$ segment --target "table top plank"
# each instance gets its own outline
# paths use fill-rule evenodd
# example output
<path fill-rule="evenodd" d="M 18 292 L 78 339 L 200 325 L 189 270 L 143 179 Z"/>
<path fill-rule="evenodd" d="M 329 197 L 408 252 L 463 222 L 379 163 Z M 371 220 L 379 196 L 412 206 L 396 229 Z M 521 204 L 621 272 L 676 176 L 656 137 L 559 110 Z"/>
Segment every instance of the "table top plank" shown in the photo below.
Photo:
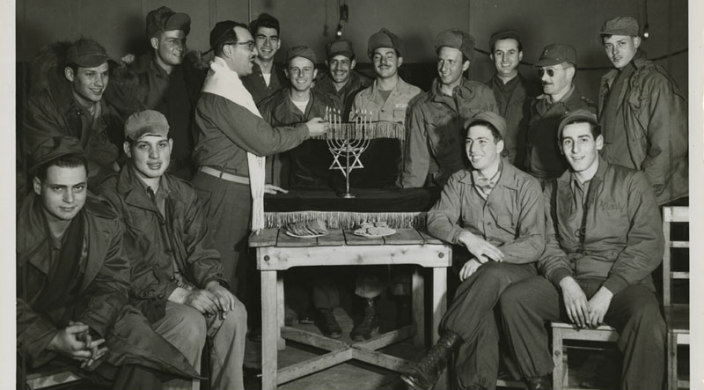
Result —
<path fill-rule="evenodd" d="M 419 229 L 418 232 L 421 236 L 426 244 L 443 244 L 443 241 L 436 238 L 430 235 L 425 231 Z"/>
<path fill-rule="evenodd" d="M 317 246 L 317 238 L 303 238 L 293 237 L 286 234 L 285 229 L 281 228 L 279 233 L 278 240 L 276 245 L 282 247 L 312 247 Z"/>
<path fill-rule="evenodd" d="M 318 238 L 318 246 L 340 246 L 345 245 L 345 240 L 344 235 L 341 229 L 328 229 L 329 234 Z"/>
<path fill-rule="evenodd" d="M 344 230 L 344 233 L 346 244 L 350 246 L 373 245 L 384 245 L 384 240 L 382 237 L 376 238 L 371 238 L 360 236 L 354 234 L 354 230 Z"/>
<path fill-rule="evenodd" d="M 411 228 L 402 228 L 396 230 L 396 233 L 385 237 L 383 237 L 385 244 L 390 245 L 397 245 L 416 244 L 423 243 L 424 241 L 421 235 L 415 229 Z"/>
<path fill-rule="evenodd" d="M 275 246 L 277 242 L 277 238 L 279 233 L 279 228 L 267 228 L 262 230 L 256 235 L 253 231 L 250 235 L 249 239 L 249 243 L 250 247 L 262 247 Z"/>

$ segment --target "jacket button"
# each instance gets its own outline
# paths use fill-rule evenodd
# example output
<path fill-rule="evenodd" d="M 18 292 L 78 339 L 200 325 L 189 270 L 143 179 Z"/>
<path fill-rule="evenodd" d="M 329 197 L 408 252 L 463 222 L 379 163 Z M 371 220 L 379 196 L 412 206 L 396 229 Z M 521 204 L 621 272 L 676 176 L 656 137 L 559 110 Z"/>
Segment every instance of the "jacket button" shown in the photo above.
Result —
<path fill-rule="evenodd" d="M 158 297 L 160 299 L 164 299 L 164 294 L 162 293 L 163 294 L 159 294 Z"/>

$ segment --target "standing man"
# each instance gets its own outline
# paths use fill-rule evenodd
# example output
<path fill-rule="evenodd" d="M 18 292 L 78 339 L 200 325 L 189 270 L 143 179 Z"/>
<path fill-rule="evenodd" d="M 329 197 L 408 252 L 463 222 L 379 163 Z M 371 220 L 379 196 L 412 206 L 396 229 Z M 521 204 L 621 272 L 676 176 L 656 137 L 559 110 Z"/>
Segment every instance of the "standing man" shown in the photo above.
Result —
<path fill-rule="evenodd" d="M 245 258 L 252 200 L 249 185 L 247 152 L 260 156 L 270 155 L 291 149 L 310 137 L 323 135 L 326 130 L 324 121 L 318 117 L 293 127 L 272 128 L 261 116 L 250 93 L 243 86 L 240 77 L 251 74 L 257 51 L 252 36 L 243 24 L 232 21 L 224 21 L 216 24 L 210 34 L 210 45 L 215 51 L 215 57 L 206 78 L 201 96 L 196 106 L 195 119 L 198 131 L 194 155 L 194 160 L 199 169 L 192 181 L 207 209 L 207 220 L 209 231 L 213 234 L 214 246 L 221 254 L 225 278 L 233 292 L 237 290 L 237 269 L 240 257 Z M 275 187 L 267 186 L 268 191 L 276 191 Z"/>
<path fill-rule="evenodd" d="M 663 236 L 660 214 L 651 186 L 643 173 L 606 162 L 598 155 L 604 144 L 596 116 L 585 110 L 577 110 L 565 116 L 559 124 L 558 133 L 561 149 L 571 167 L 544 189 L 547 243 L 546 248 L 538 262 L 540 275 L 513 285 L 501 297 L 501 309 L 508 345 L 530 389 L 545 389 L 550 387 L 553 364 L 545 321 L 571 321 L 577 328 L 596 327 L 605 323 L 617 329 L 619 336 L 617 345 L 623 354 L 621 385 L 623 389 L 662 389 L 665 366 L 665 343 L 666 327 L 660 312 L 651 274 L 660 264 L 663 251 Z"/>
<path fill-rule="evenodd" d="M 294 126 L 316 117 L 324 117 L 329 109 L 338 110 L 342 107 L 334 96 L 311 88 L 317 74 L 315 54 L 312 49 L 306 46 L 296 46 L 287 51 L 287 67 L 284 71 L 289 81 L 289 87 L 283 88 L 264 100 L 258 105 L 263 118 L 272 126 Z M 290 151 L 272 156 L 272 184 L 286 188 L 328 188 L 331 184 L 330 179 L 331 175 L 329 167 L 332 162 L 332 158 L 325 140 L 306 140 L 300 145 Z"/>
<path fill-rule="evenodd" d="M 567 163 L 557 144 L 557 128 L 562 116 L 577 109 L 591 109 L 591 102 L 581 95 L 573 82 L 576 71 L 577 55 L 575 50 L 572 46 L 563 44 L 553 44 L 546 46 L 535 66 L 539 68 L 542 86 L 544 94 L 537 97 L 531 104 L 529 126 L 527 134 L 525 170 L 544 183 L 561 175 L 567 168 Z"/>
<path fill-rule="evenodd" d="M 174 148 L 172 152 L 172 160 L 169 165 L 169 172 L 188 181 L 193 173 L 192 155 L 194 133 L 192 129 L 194 107 L 199 93 L 201 79 L 197 81 L 191 80 L 193 69 L 187 69 L 183 61 L 187 50 L 186 43 L 187 36 L 190 31 L 190 17 L 184 13 L 176 13 L 167 7 L 163 6 L 148 13 L 146 19 L 146 35 L 152 50 L 139 58 L 127 67 L 137 80 L 135 98 L 139 103 L 141 109 L 156 110 L 165 115 L 171 127 L 170 135 L 174 141 Z M 131 92 L 127 89 L 136 88 L 128 83 L 121 83 L 125 96 Z M 118 137 L 112 137 L 120 140 L 120 146 L 124 142 L 122 128 Z"/>
<path fill-rule="evenodd" d="M 509 162 L 521 169 L 525 158 L 525 138 L 529 113 L 530 101 L 537 93 L 528 84 L 526 80 L 518 71 L 519 65 L 523 58 L 522 42 L 518 33 L 513 30 L 504 30 L 491 34 L 489 45 L 491 50 L 490 57 L 494 64 L 496 72 L 487 83 L 492 90 L 496 99 L 499 113 L 507 121 L 507 130 L 505 139 L 505 148 Z"/>
<path fill-rule="evenodd" d="M 107 180 L 102 187 L 102 193 L 116 208 L 125 226 L 124 247 L 131 264 L 131 302 L 142 310 L 152 322 L 153 328 L 181 351 L 195 368 L 199 368 L 207 334 L 212 344 L 210 350 L 210 367 L 211 389 L 243 389 L 243 365 L 247 320 L 247 313 L 243 305 L 227 288 L 219 253 L 213 249 L 200 200 L 191 185 L 167 173 L 174 141 L 169 137 L 170 129 L 165 116 L 157 111 L 147 110 L 132 114 L 125 123 L 125 140 L 124 149 L 128 162 L 119 175 Z"/>
<path fill-rule="evenodd" d="M 485 84 L 465 79 L 463 75 L 470 67 L 475 43 L 474 38 L 461 30 L 451 29 L 442 32 L 436 37 L 435 47 L 438 58 L 438 78 L 434 80 L 431 89 L 416 100 L 411 108 L 401 184 L 403 188 L 414 188 L 428 186 L 442 187 L 451 174 L 466 167 L 462 147 L 464 137 L 465 121 L 480 112 L 489 111 L 497 112 L 497 105 L 492 91 Z"/>
<path fill-rule="evenodd" d="M 129 261 L 122 252 L 122 226 L 117 215 L 107 202 L 88 195 L 87 180 L 87 165 L 82 147 L 77 139 L 65 136 L 49 138 L 34 148 L 32 156 L 33 192 L 27 196 L 18 211 L 17 224 L 17 330 L 18 380 L 23 381 L 27 369 L 40 368 L 50 362 L 85 376 L 111 380 L 115 389 L 161 389 L 163 381 L 175 375 L 182 377 L 197 377 L 197 373 L 180 352 L 152 330 L 147 320 L 133 307 L 127 306 L 130 283 Z M 19 388 L 25 388 L 27 383 L 21 383 Z"/>
<path fill-rule="evenodd" d="M 428 232 L 444 241 L 462 247 L 455 251 L 460 262 L 465 261 L 459 272 L 460 284 L 440 326 L 441 338 L 403 380 L 412 389 L 431 390 L 451 353 L 457 351 L 456 368 L 458 389 L 493 389 L 496 385 L 499 361 L 499 336 L 494 309 L 503 291 L 513 283 L 536 275 L 534 264 L 544 249 L 545 241 L 544 209 L 539 182 L 501 158 L 504 145 L 502 137 L 506 129 L 505 120 L 493 112 L 480 113 L 470 120 L 465 143 L 466 154 L 471 164 L 471 169 L 463 169 L 453 174 L 443 189 L 440 199 L 428 213 Z"/>
<path fill-rule="evenodd" d="M 662 68 L 646 58 L 639 48 L 641 44 L 638 22 L 632 17 L 615 17 L 604 22 L 600 32 L 602 43 L 607 56 L 615 68 L 602 77 L 599 95 L 599 119 L 603 132 L 604 141 L 603 156 L 606 161 L 630 168 L 643 171 L 654 189 L 658 206 L 688 196 L 688 131 L 686 98 Z"/>
<path fill-rule="evenodd" d="M 252 96 L 257 104 L 267 97 L 270 96 L 279 89 L 285 86 L 285 76 L 282 70 L 274 62 L 276 54 L 281 47 L 280 30 L 279 21 L 271 15 L 263 12 L 259 17 L 250 23 L 250 32 L 254 36 L 256 49 L 258 53 L 254 61 L 253 69 L 251 73 L 242 77 L 242 81 L 246 88 Z"/>
<path fill-rule="evenodd" d="M 325 63 L 328 68 L 328 72 L 320 75 L 315 82 L 314 90 L 326 93 L 337 97 L 343 103 L 342 118 L 348 118 L 350 110 L 354 100 L 355 95 L 361 90 L 368 87 L 372 82 L 369 78 L 354 70 L 356 66 L 355 54 L 352 47 L 352 43 L 348 40 L 342 39 L 337 39 L 326 44 L 326 59 Z"/>
<path fill-rule="evenodd" d="M 30 154 L 41 144 L 54 137 L 69 136 L 77 139 L 84 150 L 88 165 L 89 181 L 95 185 L 120 168 L 117 163 L 118 149 L 108 138 L 108 134 L 119 130 L 125 122 L 115 108 L 103 99 L 109 80 L 109 58 L 104 48 L 97 42 L 91 39 L 82 38 L 65 47 L 55 45 L 49 48 L 44 59 L 35 65 L 42 68 L 51 62 L 55 63 L 61 58 L 65 58 L 65 63 L 59 63 L 47 71 L 38 73 L 41 79 L 33 81 L 36 87 L 27 104 L 26 138 L 28 151 Z"/>

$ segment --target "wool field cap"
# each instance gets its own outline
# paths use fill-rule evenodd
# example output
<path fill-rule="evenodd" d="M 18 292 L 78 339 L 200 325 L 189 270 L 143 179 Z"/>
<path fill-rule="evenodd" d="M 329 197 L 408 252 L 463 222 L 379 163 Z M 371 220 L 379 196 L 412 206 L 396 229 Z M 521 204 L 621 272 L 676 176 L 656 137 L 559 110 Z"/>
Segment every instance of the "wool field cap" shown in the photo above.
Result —
<path fill-rule="evenodd" d="M 185 35 L 189 35 L 191 19 L 188 14 L 182 13 L 177 13 L 165 6 L 151 11 L 147 14 L 146 23 L 146 33 L 148 38 L 151 38 L 164 31 L 179 30 L 183 31 Z"/>
<path fill-rule="evenodd" d="M 520 43 L 521 41 L 519 33 L 517 31 L 508 29 L 510 30 L 503 30 L 493 33 L 490 38 L 489 43 L 489 48 L 493 51 L 494 44 L 498 41 L 504 39 L 513 39 Z"/>
<path fill-rule="evenodd" d="M 91 68 L 99 66 L 107 62 L 109 58 L 104 47 L 94 40 L 86 38 L 81 38 L 71 44 L 66 53 L 66 57 L 67 63 L 76 65 L 80 67 Z"/>
<path fill-rule="evenodd" d="M 437 34 L 435 41 L 435 47 L 436 51 L 445 46 L 457 49 L 468 59 L 472 60 L 473 50 L 475 46 L 475 41 L 473 37 L 467 33 L 458 29 L 449 29 Z"/>
<path fill-rule="evenodd" d="M 564 62 L 568 62 L 576 66 L 577 57 L 576 50 L 571 45 L 563 44 L 552 44 L 545 47 L 539 59 L 535 64 L 536 67 L 554 66 Z"/>
<path fill-rule="evenodd" d="M 163 114 L 154 110 L 145 110 L 132 114 L 127 120 L 124 127 L 125 137 L 133 141 L 137 141 L 142 137 L 148 135 L 154 135 L 168 137 L 169 127 L 167 120 Z"/>
<path fill-rule="evenodd" d="M 506 122 L 504 118 L 498 114 L 490 111 L 485 111 L 477 114 L 471 118 L 466 121 L 465 128 L 467 131 L 474 124 L 482 122 L 486 122 L 492 125 L 500 134 L 503 139 L 506 132 Z"/>
<path fill-rule="evenodd" d="M 404 57 L 405 49 L 402 40 L 396 35 L 387 29 L 383 28 L 369 37 L 368 44 L 368 56 L 371 58 L 377 48 L 391 48 L 395 49 L 400 57 Z"/>
<path fill-rule="evenodd" d="M 290 48 L 287 52 L 287 62 L 291 60 L 296 57 L 301 57 L 305 58 L 309 60 L 315 65 L 317 61 L 314 51 L 310 47 L 301 45 L 302 46 L 297 46 Z"/>
<path fill-rule="evenodd" d="M 577 122 L 587 122 L 593 125 L 599 125 L 596 114 L 586 109 L 582 108 L 566 113 L 562 118 L 559 124 L 557 135 L 559 141 L 564 127 L 570 123 Z"/>
<path fill-rule="evenodd" d="M 326 54 L 328 60 L 332 58 L 337 55 L 343 55 L 350 59 L 354 59 L 355 55 L 353 49 L 352 44 L 349 40 L 343 39 L 340 39 L 329 42 L 326 47 Z"/>
<path fill-rule="evenodd" d="M 77 138 L 68 136 L 59 136 L 46 139 L 37 145 L 30 155 L 32 164 L 29 172 L 35 173 L 38 168 L 52 161 L 64 156 L 71 155 L 77 155 L 85 159 L 85 154 L 80 142 Z"/>
<path fill-rule="evenodd" d="M 615 17 L 611 19 L 606 20 L 603 24 L 601 28 L 600 35 L 612 35 L 635 36 L 639 36 L 639 25 L 636 19 L 627 15 L 622 17 Z"/>

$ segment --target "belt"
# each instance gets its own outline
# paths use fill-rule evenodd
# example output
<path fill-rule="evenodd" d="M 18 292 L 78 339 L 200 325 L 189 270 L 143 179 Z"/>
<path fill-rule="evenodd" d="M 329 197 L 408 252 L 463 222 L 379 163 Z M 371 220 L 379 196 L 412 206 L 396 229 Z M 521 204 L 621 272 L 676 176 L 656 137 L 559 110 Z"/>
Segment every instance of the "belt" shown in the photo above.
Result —
<path fill-rule="evenodd" d="M 208 166 L 202 166 L 198 169 L 202 172 L 221 179 L 224 180 L 240 184 L 249 185 L 250 183 L 249 178 L 228 173 Z"/>

